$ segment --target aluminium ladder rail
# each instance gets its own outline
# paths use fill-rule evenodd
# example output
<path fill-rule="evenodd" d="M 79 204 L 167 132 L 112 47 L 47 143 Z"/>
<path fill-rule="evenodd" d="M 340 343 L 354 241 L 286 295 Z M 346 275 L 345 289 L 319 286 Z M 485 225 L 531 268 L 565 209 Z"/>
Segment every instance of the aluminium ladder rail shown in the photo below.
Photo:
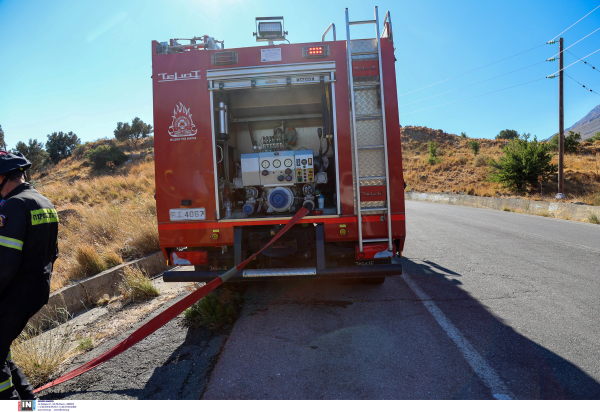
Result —
<path fill-rule="evenodd" d="M 350 22 L 347 8 L 345 9 L 347 41 L 348 71 L 350 88 L 353 140 L 354 150 L 355 174 L 354 178 L 356 187 L 357 205 L 359 251 L 363 253 L 363 242 L 380 242 L 387 241 L 389 251 L 393 252 L 392 237 L 389 174 L 387 140 L 385 111 L 385 107 L 380 38 L 378 11 L 379 7 L 375 6 L 374 13 L 375 20 L 358 21 Z M 359 83 L 355 86 L 359 88 L 373 86 L 379 86 L 381 107 L 381 115 L 356 115 L 355 88 L 352 66 L 353 55 L 372 55 L 377 54 L 379 70 L 379 82 Z M 377 52 L 352 52 L 350 32 L 350 25 L 375 24 L 376 28 L 376 36 Z M 363 239 L 362 226 L 362 218 L 363 211 L 384 211 L 386 215 L 388 238 Z M 361 207 L 361 182 L 366 180 L 384 180 L 386 189 L 386 205 L 382 207 Z M 359 150 L 378 150 L 383 150 L 385 162 L 385 176 L 363 176 L 360 172 Z M 369 120 L 380 119 L 383 133 L 383 145 L 358 145 L 360 139 L 357 135 L 357 121 Z M 389 11 L 386 15 L 387 20 L 389 16 Z"/>

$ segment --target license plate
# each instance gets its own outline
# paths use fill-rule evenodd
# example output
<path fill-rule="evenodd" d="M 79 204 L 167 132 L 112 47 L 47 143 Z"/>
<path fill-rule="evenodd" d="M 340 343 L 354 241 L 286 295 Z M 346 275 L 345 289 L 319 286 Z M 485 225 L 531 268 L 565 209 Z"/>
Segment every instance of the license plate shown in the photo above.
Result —
<path fill-rule="evenodd" d="M 205 208 L 195 208 L 191 209 L 170 209 L 170 220 L 173 221 L 196 220 L 206 220 L 206 215 Z"/>

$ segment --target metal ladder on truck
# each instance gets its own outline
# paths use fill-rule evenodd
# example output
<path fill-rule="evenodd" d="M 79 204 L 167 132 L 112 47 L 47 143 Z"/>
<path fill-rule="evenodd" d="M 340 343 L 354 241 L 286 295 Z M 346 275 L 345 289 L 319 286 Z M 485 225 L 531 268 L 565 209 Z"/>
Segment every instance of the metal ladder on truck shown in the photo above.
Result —
<path fill-rule="evenodd" d="M 356 204 L 358 220 L 358 229 L 359 251 L 363 253 L 363 243 L 370 242 L 387 242 L 390 255 L 393 250 L 392 239 L 389 174 L 383 79 L 382 71 L 378 8 L 375 7 L 374 20 L 358 21 L 350 21 L 347 7 L 345 8 L 348 64 L 350 89 L 354 167 L 354 176 L 356 195 Z M 370 213 L 383 212 L 387 223 L 387 238 L 363 239 L 363 214 Z M 350 25 L 375 24 L 377 38 L 365 40 L 351 40 L 350 33 Z M 385 186 L 385 201 L 372 202 L 361 199 L 361 186 Z M 356 68 L 361 68 L 373 76 L 355 76 L 353 70 L 354 64 L 362 65 Z M 367 65 L 377 60 L 378 72 L 368 72 L 374 68 Z M 389 17 L 389 11 L 386 16 L 387 21 Z M 387 24 L 391 24 L 391 18 Z"/>

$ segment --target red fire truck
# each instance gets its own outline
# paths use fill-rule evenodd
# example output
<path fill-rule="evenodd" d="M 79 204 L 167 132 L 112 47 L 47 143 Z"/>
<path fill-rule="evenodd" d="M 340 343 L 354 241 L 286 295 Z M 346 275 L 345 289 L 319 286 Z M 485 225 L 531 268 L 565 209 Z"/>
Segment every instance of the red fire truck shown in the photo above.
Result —
<path fill-rule="evenodd" d="M 359 278 L 368 283 L 381 283 L 389 276 L 401 274 L 401 265 L 392 263 L 392 257 L 401 256 L 405 238 L 404 187 L 396 83 L 392 22 L 388 11 L 381 27 L 376 7 L 374 20 L 350 21 L 346 8 L 346 38 L 355 24 L 375 25 L 375 38 L 337 41 L 334 23 L 330 25 L 319 42 L 288 44 L 283 17 L 255 18 L 257 47 L 225 49 L 224 42 L 205 36 L 152 43 L 157 216 L 161 249 L 169 264 L 194 266 L 194 271 L 171 271 L 164 274 L 165 281 L 210 281 L 261 249 L 303 206 L 311 211 L 231 280 L 247 280 L 293 276 L 315 278 Z M 329 32 L 334 41 L 325 40 Z"/>

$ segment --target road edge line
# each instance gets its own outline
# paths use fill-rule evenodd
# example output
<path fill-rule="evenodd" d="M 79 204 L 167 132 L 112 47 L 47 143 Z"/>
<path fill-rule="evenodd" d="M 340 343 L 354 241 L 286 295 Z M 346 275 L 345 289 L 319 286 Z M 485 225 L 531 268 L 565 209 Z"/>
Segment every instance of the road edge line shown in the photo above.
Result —
<path fill-rule="evenodd" d="M 500 400 L 513 400 L 517 399 L 510 391 L 498 375 L 493 369 L 446 316 L 433 301 L 419 286 L 415 281 L 410 278 L 408 274 L 405 273 L 401 276 L 410 289 L 414 292 L 437 322 L 456 345 L 465 359 L 469 364 L 473 370 L 491 391 L 494 398 Z"/>

